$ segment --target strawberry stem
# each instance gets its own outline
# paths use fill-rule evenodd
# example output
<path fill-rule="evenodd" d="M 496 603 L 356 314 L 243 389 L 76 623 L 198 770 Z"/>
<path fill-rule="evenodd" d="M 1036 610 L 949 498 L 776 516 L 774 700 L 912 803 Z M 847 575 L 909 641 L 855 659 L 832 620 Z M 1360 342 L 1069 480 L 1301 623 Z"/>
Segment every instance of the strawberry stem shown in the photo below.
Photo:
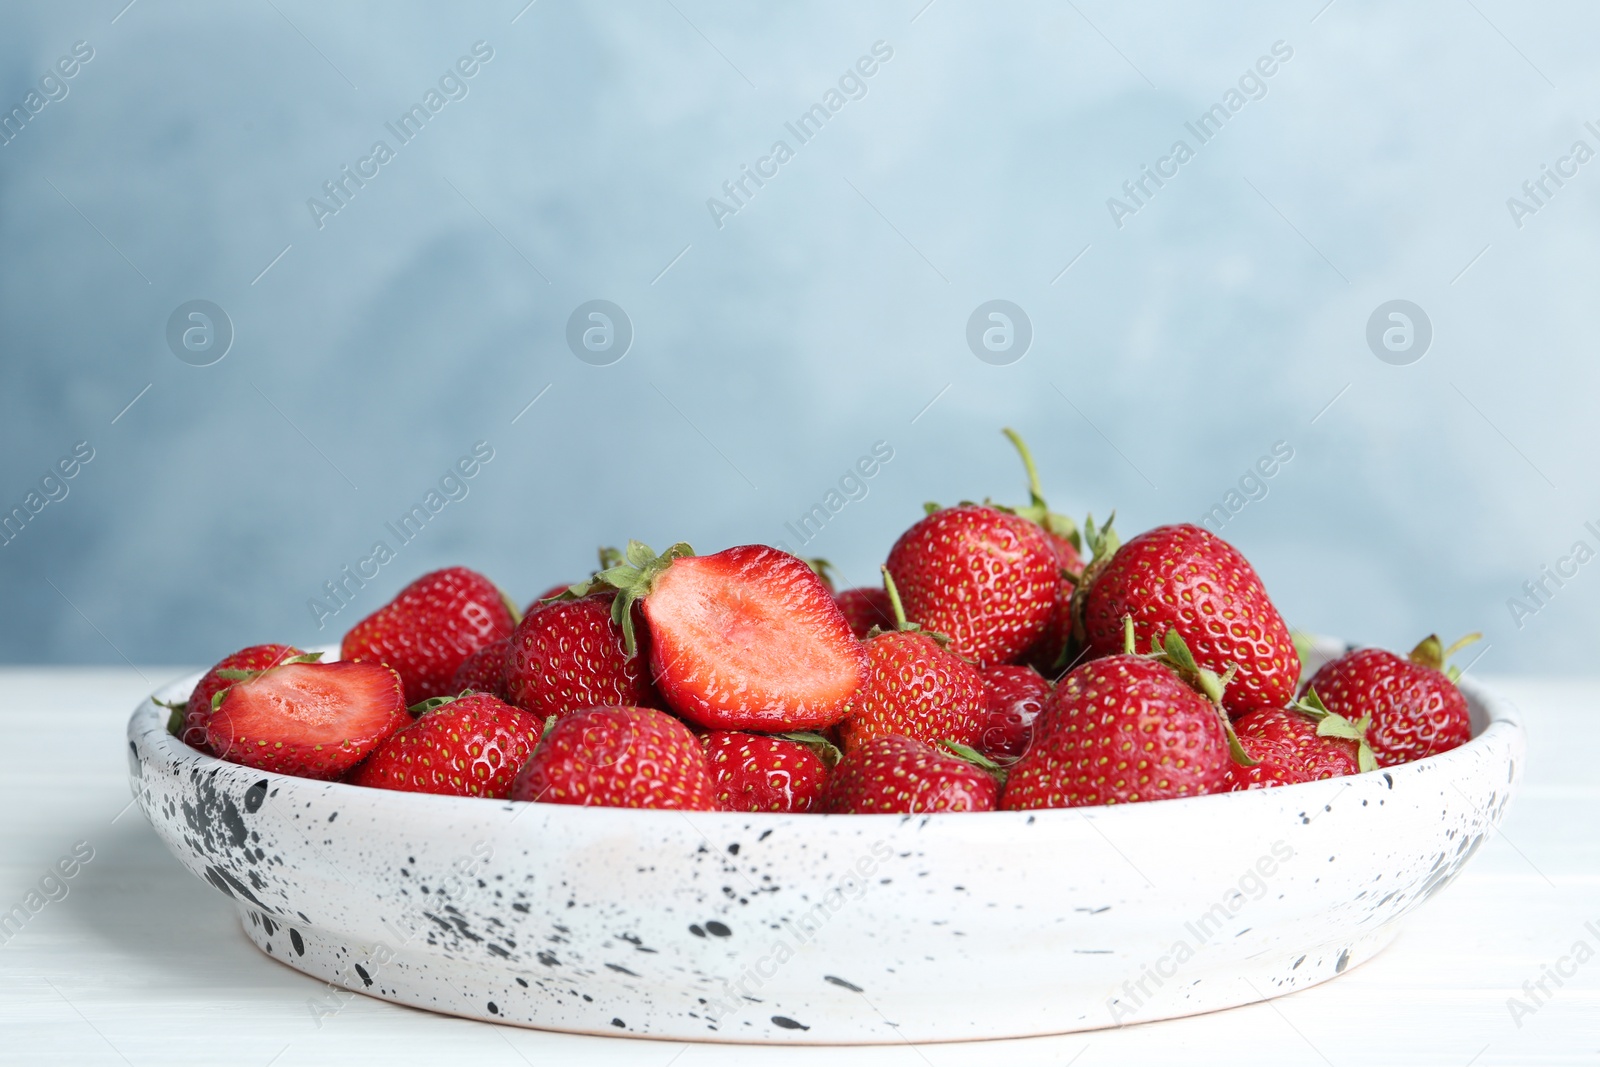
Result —
<path fill-rule="evenodd" d="M 893 579 L 886 565 L 881 565 L 880 570 L 883 577 L 884 587 L 890 601 L 896 631 L 905 631 L 911 627 L 906 618 L 901 599 Z"/>

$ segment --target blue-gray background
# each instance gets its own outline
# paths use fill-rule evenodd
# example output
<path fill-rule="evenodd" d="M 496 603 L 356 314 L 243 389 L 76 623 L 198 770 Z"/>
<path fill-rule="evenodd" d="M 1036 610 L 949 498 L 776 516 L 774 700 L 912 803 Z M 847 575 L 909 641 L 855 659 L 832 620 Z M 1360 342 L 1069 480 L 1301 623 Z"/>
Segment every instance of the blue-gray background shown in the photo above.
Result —
<path fill-rule="evenodd" d="M 329 641 L 421 571 L 457 561 L 485 570 L 520 600 L 587 571 L 597 543 L 687 540 L 702 549 L 762 540 L 829 557 L 862 583 L 925 500 L 1021 499 L 1021 474 L 998 429 L 1011 424 L 1031 439 L 1058 509 L 1117 513 L 1123 531 L 1199 517 L 1281 440 L 1294 455 L 1220 531 L 1249 554 L 1296 625 L 1404 647 L 1426 632 L 1486 631 L 1485 670 L 1586 670 L 1600 608 L 1600 563 L 1586 563 L 1516 619 L 1507 603 L 1600 521 L 1600 473 L 1594 462 L 1600 161 L 1591 162 L 1519 221 L 1506 204 L 1600 120 L 1599 11 L 1576 3 L 1200 3 L 761 5 L 674 1 L 331 5 L 300 0 L 234 3 L 10 3 L 0 17 L 0 111 L 16 107 L 77 40 L 95 55 L 0 153 L 0 510 L 10 511 L 79 440 L 95 458 L 0 551 L 4 661 L 199 663 L 256 640 Z M 362 556 L 480 440 L 494 459 L 320 631 L 306 602 Z M 306 202 L 357 160 L 479 40 L 494 58 L 319 229 Z M 1279 40 L 1293 55 L 1139 212 L 1115 226 L 1106 201 L 1166 151 Z M 579 361 L 564 342 L 570 312 L 597 297 L 624 307 L 637 334 L 625 359 L 603 368 Z M 227 357 L 205 368 L 179 361 L 164 339 L 169 314 L 192 298 L 217 302 L 237 330 Z M 978 303 L 999 297 L 1025 309 L 1035 337 L 1019 363 L 990 366 L 967 349 L 966 321 Z M 1367 348 L 1367 318 L 1391 298 L 1417 302 L 1435 333 L 1420 362 L 1389 366 Z M 804 547 L 785 531 L 879 440 L 894 456 Z M 881 40 L 894 54 L 804 146 L 784 129 Z M 795 156 L 719 228 L 706 203 L 781 138 Z"/>

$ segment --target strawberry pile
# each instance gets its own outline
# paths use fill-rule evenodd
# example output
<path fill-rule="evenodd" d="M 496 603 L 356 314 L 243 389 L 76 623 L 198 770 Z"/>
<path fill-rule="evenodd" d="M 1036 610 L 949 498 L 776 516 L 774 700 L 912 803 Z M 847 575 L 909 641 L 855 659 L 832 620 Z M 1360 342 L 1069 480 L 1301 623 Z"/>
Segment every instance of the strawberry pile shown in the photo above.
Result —
<path fill-rule="evenodd" d="M 839 813 L 971 812 L 1128 803 L 1303 783 L 1423 759 L 1470 739 L 1468 707 L 1445 660 L 1456 650 L 1429 636 L 1406 657 L 1364 648 L 1327 663 L 1302 688 L 1300 652 L 1255 569 L 1234 546 L 1197 525 L 1163 525 L 1122 543 L 1110 525 L 1078 524 L 1048 508 L 1027 446 L 1007 429 L 1028 473 L 1028 504 L 933 506 L 888 551 L 880 586 L 834 590 L 827 564 L 756 544 L 699 556 L 682 542 L 659 554 L 639 542 L 600 551 L 600 568 L 585 582 L 549 589 L 522 614 L 485 576 L 458 566 L 424 575 L 346 633 L 336 662 L 281 644 L 249 646 L 222 659 L 173 710 L 170 730 L 191 748 L 256 769 L 375 788 L 561 804 L 702 810 Z"/>

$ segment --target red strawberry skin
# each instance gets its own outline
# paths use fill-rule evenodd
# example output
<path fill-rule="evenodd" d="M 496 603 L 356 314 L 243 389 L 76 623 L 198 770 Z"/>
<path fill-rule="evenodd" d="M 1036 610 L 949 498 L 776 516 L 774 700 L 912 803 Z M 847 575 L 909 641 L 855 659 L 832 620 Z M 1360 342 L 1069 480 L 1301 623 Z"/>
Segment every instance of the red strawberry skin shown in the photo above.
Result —
<path fill-rule="evenodd" d="M 881 587 L 857 587 L 844 590 L 835 594 L 835 598 L 854 635 L 863 640 L 874 626 L 884 630 L 891 630 L 895 628 L 890 601 L 887 592 Z"/>
<path fill-rule="evenodd" d="M 484 646 L 467 657 L 456 671 L 450 686 L 450 691 L 457 694 L 469 690 L 480 693 L 486 693 L 505 700 L 506 669 L 509 652 L 509 640 L 500 640 Z"/>
<path fill-rule="evenodd" d="M 1234 728 L 1242 744 L 1247 737 L 1287 744 L 1305 771 L 1308 781 L 1358 774 L 1358 742 L 1353 739 L 1319 735 L 1317 723 L 1310 717 L 1290 708 L 1260 708 L 1248 712 L 1234 721 Z"/>
<path fill-rule="evenodd" d="M 556 585 L 547 589 L 532 601 L 524 611 L 524 615 L 532 612 L 546 601 L 560 596 L 566 592 L 572 583 Z"/>
<path fill-rule="evenodd" d="M 705 728 L 775 732 L 826 727 L 843 719 L 866 673 L 866 654 L 823 582 L 802 559 L 765 545 L 746 545 L 705 556 L 677 558 L 656 577 L 641 606 L 653 641 L 650 657 L 656 686 L 668 705 L 685 718 Z"/>
<path fill-rule="evenodd" d="M 219 758 L 265 771 L 323 780 L 339 780 L 387 737 L 411 723 L 397 672 L 380 664 L 357 662 L 287 664 L 229 687 L 207 726 L 207 742 Z"/>
<path fill-rule="evenodd" d="M 996 760 L 1009 761 L 1019 757 L 1028 749 L 1034 724 L 1051 690 L 1049 682 L 1031 667 L 1019 665 L 997 665 L 981 671 L 985 694 L 985 708 L 975 747 L 984 755 Z"/>
<path fill-rule="evenodd" d="M 541 720 L 488 694 L 474 694 L 428 710 L 420 718 L 385 738 L 346 780 L 353 784 L 375 788 L 449 795 L 508 799 L 513 779 L 537 745 L 544 725 Z"/>
<path fill-rule="evenodd" d="M 1082 576 L 1084 562 L 1078 549 L 1067 538 L 1045 531 L 1054 556 L 1058 577 L 1052 612 L 1042 635 L 1029 650 L 1027 658 L 1040 670 L 1054 677 L 1062 672 L 1058 666 L 1070 642 L 1074 626 L 1074 620 L 1071 606 L 1077 583 L 1064 575 Z"/>
<path fill-rule="evenodd" d="M 716 787 L 719 806 L 728 811 L 800 813 L 820 809 L 822 793 L 828 779 L 828 767 L 818 755 L 802 743 L 775 737 L 732 731 L 710 731 L 701 738 Z"/>
<path fill-rule="evenodd" d="M 221 670 L 259 671 L 275 666 L 285 660 L 303 654 L 299 649 L 287 645 L 266 644 L 248 647 L 231 654 L 213 666 L 197 683 L 187 702 L 180 740 L 191 747 L 204 752 L 210 752 L 206 737 L 206 728 L 212 713 L 212 700 L 215 694 L 227 688 L 232 682 L 217 676 Z"/>
<path fill-rule="evenodd" d="M 899 538 L 890 553 L 886 564 L 899 592 L 907 618 L 928 630 L 948 635 L 951 650 L 981 667 L 1015 661 L 1043 635 L 1052 615 L 1059 581 L 1055 552 L 1044 529 L 1026 519 L 982 505 L 964 505 L 938 511 L 916 523 Z"/>
<path fill-rule="evenodd" d="M 995 811 L 999 790 L 995 777 L 945 750 L 912 738 L 890 735 L 870 738 L 844 757 L 834 771 L 825 794 L 826 811 L 833 813 L 866 814 Z"/>
<path fill-rule="evenodd" d="M 702 744 L 684 724 L 662 711 L 646 708 L 616 707 L 588 709 L 568 716 L 556 722 L 515 777 L 510 799 L 575 805 L 692 810 L 720 810 L 716 786 Z"/>
<path fill-rule="evenodd" d="M 1446 674 L 1381 649 L 1359 649 L 1324 665 L 1308 683 L 1329 710 L 1355 722 L 1368 713 L 1373 718 L 1365 736 L 1380 766 L 1391 766 L 1442 753 L 1466 743 L 1471 737 L 1470 713 L 1465 698 Z"/>
<path fill-rule="evenodd" d="M 1032 746 L 1010 770 L 1002 806 L 1012 810 L 1126 803 L 1205 794 L 1224 790 L 1231 757 L 1220 711 L 1167 667 L 1141 656 L 1122 654 L 1089 661 L 1066 675 L 1053 691 L 1035 725 Z"/>
<path fill-rule="evenodd" d="M 467 657 L 484 646 L 509 636 L 516 621 L 498 588 L 484 576 L 466 568 L 454 567 L 429 573 L 410 583 L 388 604 L 356 624 L 343 638 L 340 659 L 378 662 L 393 668 L 402 678 L 408 705 L 434 696 L 449 695 L 456 671 Z"/>
<path fill-rule="evenodd" d="M 1225 776 L 1224 791 L 1242 791 L 1295 784 L 1313 780 L 1298 752 L 1289 741 L 1247 735 L 1240 732 L 1239 741 L 1246 754 L 1256 761 L 1254 766 L 1247 767 L 1230 763 Z"/>
<path fill-rule="evenodd" d="M 611 706 L 661 707 L 662 701 L 649 677 L 650 639 L 635 610 L 636 654 L 626 654 L 622 629 L 613 622 L 611 614 L 615 592 L 608 590 L 577 599 L 538 604 L 519 623 L 510 640 L 504 687 L 508 700 L 540 716 L 561 715 L 588 708 Z"/>
<path fill-rule="evenodd" d="M 847 753 L 873 737 L 901 736 L 932 743 L 945 739 L 976 747 L 987 706 L 982 677 L 974 667 L 944 648 L 931 636 L 920 631 L 885 632 L 865 642 L 868 665 L 866 678 L 854 699 L 853 711 L 839 726 L 839 735 Z"/>
<path fill-rule="evenodd" d="M 1281 707 L 1293 700 L 1301 666 L 1287 627 L 1250 563 L 1230 544 L 1199 526 L 1183 524 L 1154 528 L 1123 544 L 1089 586 L 1084 605 L 1085 637 L 1092 655 L 1111 655 L 1123 650 L 1123 617 L 1130 614 L 1134 620 L 1136 649 L 1145 650 L 1171 628 L 1182 637 L 1199 665 L 1221 675 L 1234 663 L 1239 671 L 1226 687 L 1223 705 L 1234 716 L 1260 706 Z"/>

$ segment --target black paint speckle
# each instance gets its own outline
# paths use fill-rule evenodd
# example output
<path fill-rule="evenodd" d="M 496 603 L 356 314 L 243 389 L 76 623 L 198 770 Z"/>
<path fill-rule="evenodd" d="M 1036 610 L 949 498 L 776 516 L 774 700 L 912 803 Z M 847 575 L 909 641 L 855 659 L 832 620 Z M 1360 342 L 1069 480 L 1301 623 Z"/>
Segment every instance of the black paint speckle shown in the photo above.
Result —
<path fill-rule="evenodd" d="M 626 1028 L 625 1022 L 619 1018 L 613 1018 L 611 1021 L 611 1025 L 618 1028 Z"/>
<path fill-rule="evenodd" d="M 492 1014 L 499 1015 L 499 1008 L 495 1002 L 489 1001 L 486 1005 L 488 1011 Z"/>
<path fill-rule="evenodd" d="M 297 955 L 304 956 L 305 950 L 303 939 L 297 930 L 291 929 L 290 934 L 291 943 Z"/>
<path fill-rule="evenodd" d="M 624 966 L 608 962 L 605 965 L 608 969 L 635 977 L 641 977 L 637 973 L 632 971 Z"/>
<path fill-rule="evenodd" d="M 247 789 L 244 796 L 244 805 L 246 812 L 253 814 L 261 808 L 267 793 L 268 784 L 267 780 L 260 780 Z"/>
<path fill-rule="evenodd" d="M 713 920 L 706 922 L 705 927 L 706 931 L 714 936 L 721 937 L 730 937 L 732 932 L 731 929 L 720 921 Z"/>
<path fill-rule="evenodd" d="M 372 980 L 367 971 L 359 964 L 355 964 L 353 968 L 368 988 L 372 985 Z"/>
<path fill-rule="evenodd" d="M 858 993 L 863 992 L 862 987 L 844 979 L 830 975 L 825 975 L 824 980 L 835 985 Z"/>
<path fill-rule="evenodd" d="M 702 938 L 706 936 L 705 930 L 698 924 L 691 924 L 689 927 L 690 932 L 695 936 Z"/>
<path fill-rule="evenodd" d="M 1343 949 L 1336 961 L 1336 973 L 1342 973 L 1346 968 L 1349 962 L 1349 949 Z"/>
<path fill-rule="evenodd" d="M 775 1015 L 771 1017 L 771 1022 L 781 1028 L 793 1030 L 809 1030 L 810 1027 L 788 1017 Z"/>

